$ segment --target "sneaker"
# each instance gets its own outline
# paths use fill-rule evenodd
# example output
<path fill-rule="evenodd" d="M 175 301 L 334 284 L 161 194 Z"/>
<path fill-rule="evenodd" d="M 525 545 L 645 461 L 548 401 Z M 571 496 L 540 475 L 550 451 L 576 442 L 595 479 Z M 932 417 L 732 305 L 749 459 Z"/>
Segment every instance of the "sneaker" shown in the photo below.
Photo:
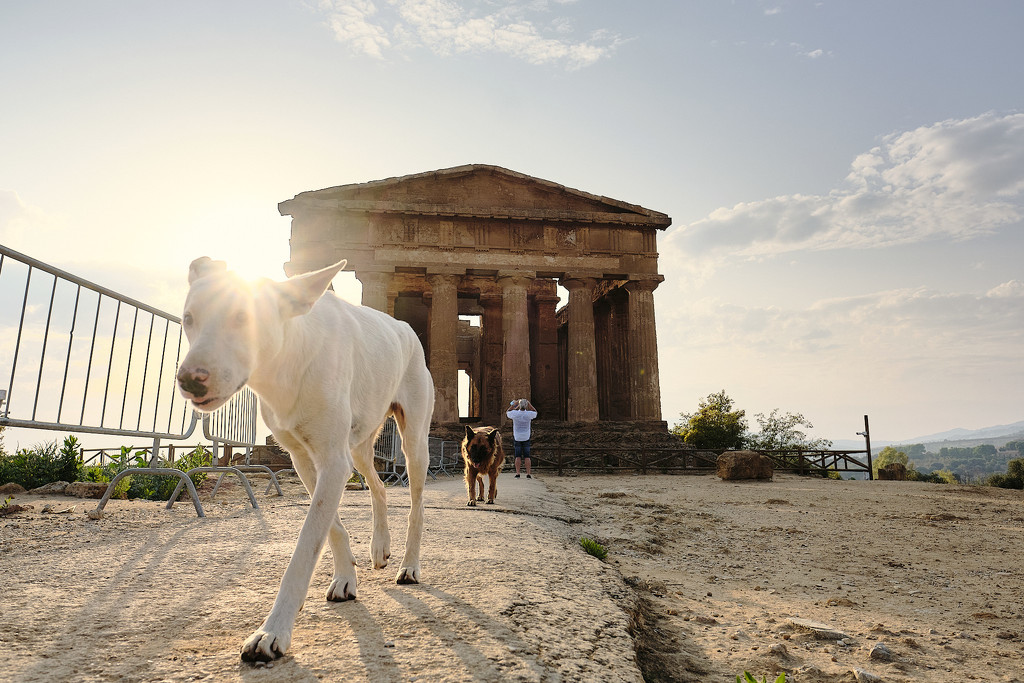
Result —
<path fill-rule="evenodd" d="M 526 477 L 527 478 L 529 479 L 532 478 L 530 474 L 527 474 Z"/>
<path fill-rule="evenodd" d="M 518 474 L 516 474 L 514 478 L 520 478 L 520 475 Z"/>

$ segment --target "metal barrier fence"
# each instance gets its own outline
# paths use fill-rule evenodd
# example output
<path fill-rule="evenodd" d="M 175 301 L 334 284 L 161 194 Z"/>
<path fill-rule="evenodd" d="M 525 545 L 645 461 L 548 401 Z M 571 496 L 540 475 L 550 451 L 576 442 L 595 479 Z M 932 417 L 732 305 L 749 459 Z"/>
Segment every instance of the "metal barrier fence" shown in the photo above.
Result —
<path fill-rule="evenodd" d="M 213 442 L 215 455 L 220 444 L 251 448 L 256 438 L 256 396 L 246 387 L 214 414 L 200 417 L 177 392 L 175 374 L 183 353 L 183 331 L 178 317 L 0 245 L 0 374 L 0 386 L 6 379 L 6 389 L 0 389 L 0 426 L 153 439 L 148 473 L 178 476 L 187 487 L 200 517 L 204 514 L 191 480 L 180 470 L 156 467 L 161 439 L 182 440 L 190 438 L 201 421 L 205 438 Z M 113 489 L 113 481 L 98 509 L 102 508 Z"/>
<path fill-rule="evenodd" d="M 385 422 L 374 444 L 374 452 L 375 466 L 384 485 L 397 483 L 403 486 L 408 486 L 408 477 L 406 471 L 405 456 L 401 448 L 402 440 L 393 417 L 389 417 Z M 428 436 L 428 445 L 429 461 L 427 473 L 433 479 L 437 480 L 437 475 L 454 476 L 452 472 L 457 468 L 460 444 Z"/>

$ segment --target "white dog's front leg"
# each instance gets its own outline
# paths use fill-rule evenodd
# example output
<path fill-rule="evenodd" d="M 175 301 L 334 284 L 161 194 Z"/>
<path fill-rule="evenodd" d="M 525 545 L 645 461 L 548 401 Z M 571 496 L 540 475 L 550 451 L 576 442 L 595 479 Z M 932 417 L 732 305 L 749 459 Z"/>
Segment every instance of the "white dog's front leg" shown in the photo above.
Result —
<path fill-rule="evenodd" d="M 270 661 L 282 656 L 288 648 L 295 620 L 306 596 L 315 566 L 321 555 L 331 524 L 336 521 L 344 483 L 343 477 L 337 472 L 326 471 L 319 473 L 308 512 L 291 559 L 283 577 L 274 606 L 262 625 L 243 643 L 241 655 L 244 661 Z"/>

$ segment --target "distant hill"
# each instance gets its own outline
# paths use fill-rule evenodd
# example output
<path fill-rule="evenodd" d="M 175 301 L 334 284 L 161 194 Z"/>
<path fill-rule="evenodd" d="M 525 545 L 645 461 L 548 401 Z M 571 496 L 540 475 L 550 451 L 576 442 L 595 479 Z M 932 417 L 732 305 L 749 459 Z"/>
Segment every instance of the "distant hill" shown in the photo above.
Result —
<path fill-rule="evenodd" d="M 999 447 L 1010 441 L 1024 440 L 1024 420 L 1010 424 L 993 426 L 974 430 L 958 428 L 935 434 L 892 442 L 896 445 L 923 444 L 930 450 L 937 450 L 929 446 L 967 447 L 985 444 L 992 444 Z"/>
<path fill-rule="evenodd" d="M 903 445 L 924 444 L 929 451 L 936 451 L 941 447 L 972 447 L 984 444 L 990 444 L 1000 447 L 1011 441 L 1024 440 L 1024 420 L 1010 424 L 999 425 L 973 430 L 958 428 L 939 433 L 895 441 L 879 440 L 872 440 L 872 450 L 876 452 L 889 445 L 898 446 Z M 852 449 L 861 449 L 865 446 L 863 439 L 855 440 L 834 440 L 833 448 L 841 450 Z"/>

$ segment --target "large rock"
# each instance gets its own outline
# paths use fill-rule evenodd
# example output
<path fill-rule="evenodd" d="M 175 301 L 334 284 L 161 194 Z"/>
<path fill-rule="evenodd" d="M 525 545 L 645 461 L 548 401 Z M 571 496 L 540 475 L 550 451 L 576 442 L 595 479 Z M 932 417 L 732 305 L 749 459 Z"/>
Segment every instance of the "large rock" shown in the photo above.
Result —
<path fill-rule="evenodd" d="M 816 640 L 826 640 L 837 641 L 846 639 L 850 636 L 834 628 L 829 625 L 800 618 L 791 618 L 789 622 L 791 626 L 800 631 L 811 634 Z"/>
<path fill-rule="evenodd" d="M 28 492 L 36 495 L 43 494 L 63 494 L 69 483 L 65 481 L 55 481 L 33 489 Z"/>
<path fill-rule="evenodd" d="M 108 487 L 108 483 L 100 482 L 73 482 L 68 485 L 64 491 L 65 495 L 86 498 L 91 498 L 98 499 L 102 498 Z"/>
<path fill-rule="evenodd" d="M 773 479 L 773 464 L 769 458 L 753 451 L 737 451 L 721 454 L 717 460 L 717 474 L 722 480 Z"/>
<path fill-rule="evenodd" d="M 275 471 L 292 467 L 290 455 L 273 440 L 272 436 L 267 438 L 267 445 L 258 445 L 253 447 L 250 459 L 250 465 L 264 465 Z M 232 454 L 231 465 L 244 464 L 245 458 L 244 450 Z"/>
<path fill-rule="evenodd" d="M 14 482 L 11 482 L 0 485 L 0 495 L 15 495 L 24 493 L 27 491 L 21 485 Z"/>

